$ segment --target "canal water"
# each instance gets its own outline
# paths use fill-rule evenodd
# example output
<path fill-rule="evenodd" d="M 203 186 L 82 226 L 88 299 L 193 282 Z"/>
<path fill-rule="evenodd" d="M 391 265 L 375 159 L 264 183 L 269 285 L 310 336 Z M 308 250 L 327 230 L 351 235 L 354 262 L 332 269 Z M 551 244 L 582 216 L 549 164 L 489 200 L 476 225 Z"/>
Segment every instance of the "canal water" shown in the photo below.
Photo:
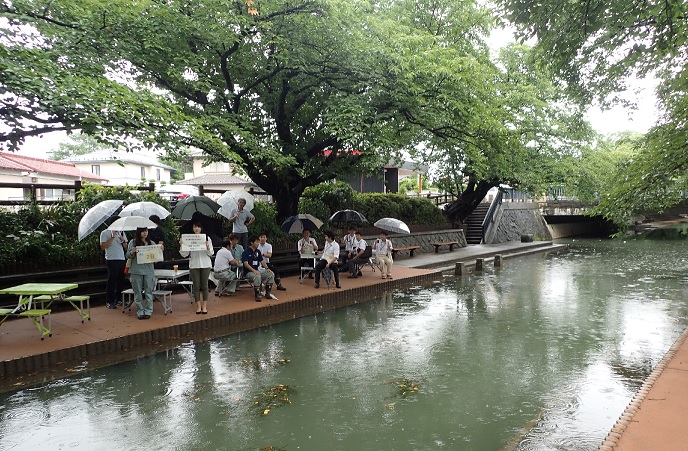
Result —
<path fill-rule="evenodd" d="M 595 450 L 650 372 L 687 326 L 688 263 L 685 257 L 688 247 L 682 242 L 614 241 L 572 240 L 570 251 L 507 259 L 503 268 L 391 292 L 382 299 L 204 343 L 189 343 L 169 351 L 0 396 L 0 449 L 5 450 L 256 450 Z"/>

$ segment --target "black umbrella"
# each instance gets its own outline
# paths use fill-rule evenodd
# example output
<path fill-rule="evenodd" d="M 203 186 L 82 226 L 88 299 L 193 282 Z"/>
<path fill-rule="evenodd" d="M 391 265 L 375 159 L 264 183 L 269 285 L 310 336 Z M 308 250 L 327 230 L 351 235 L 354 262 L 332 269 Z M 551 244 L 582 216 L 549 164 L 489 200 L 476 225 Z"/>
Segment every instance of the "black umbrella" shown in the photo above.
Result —
<path fill-rule="evenodd" d="M 281 230 L 287 233 L 302 233 L 304 229 L 314 230 L 319 228 L 324 224 L 320 220 L 309 214 L 299 214 L 297 215 L 291 216 L 284 221 L 281 226 Z"/>
<path fill-rule="evenodd" d="M 341 210 L 336 212 L 329 218 L 328 222 L 357 223 L 363 223 L 368 222 L 364 215 L 354 210 L 350 210 Z"/>
<path fill-rule="evenodd" d="M 178 202 L 171 214 L 178 219 L 189 220 L 196 213 L 200 213 L 209 216 L 214 215 L 219 209 L 221 206 L 211 199 L 205 196 L 189 196 Z"/>

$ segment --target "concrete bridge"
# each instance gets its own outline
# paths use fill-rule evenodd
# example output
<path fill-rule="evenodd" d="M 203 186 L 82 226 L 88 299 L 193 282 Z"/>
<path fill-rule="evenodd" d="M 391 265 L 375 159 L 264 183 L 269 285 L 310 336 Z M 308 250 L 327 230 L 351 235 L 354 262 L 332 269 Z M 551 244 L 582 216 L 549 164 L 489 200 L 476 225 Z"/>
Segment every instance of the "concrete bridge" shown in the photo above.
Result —
<path fill-rule="evenodd" d="M 544 202 L 525 201 L 521 202 L 502 202 L 496 209 L 492 224 L 486 232 L 484 241 L 487 245 L 511 241 L 520 240 L 522 235 L 533 235 L 534 240 L 548 240 L 576 236 L 608 236 L 614 232 L 613 225 L 601 217 L 595 217 L 587 216 L 590 206 L 574 201 L 550 201 Z"/>

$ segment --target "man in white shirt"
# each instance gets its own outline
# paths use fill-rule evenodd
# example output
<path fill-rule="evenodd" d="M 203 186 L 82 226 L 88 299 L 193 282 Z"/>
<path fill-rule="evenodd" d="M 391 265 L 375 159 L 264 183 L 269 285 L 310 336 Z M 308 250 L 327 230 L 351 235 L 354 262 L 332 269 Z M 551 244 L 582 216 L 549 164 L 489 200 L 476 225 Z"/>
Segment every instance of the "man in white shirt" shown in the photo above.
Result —
<path fill-rule="evenodd" d="M 347 266 L 347 261 L 355 256 L 354 252 L 356 240 L 356 229 L 354 226 L 350 226 L 348 230 L 348 234 L 343 237 L 342 241 L 345 247 L 345 252 L 340 255 L 341 263 L 340 270 L 344 270 Z"/>
<path fill-rule="evenodd" d="M 355 256 L 348 261 L 349 270 L 350 274 L 347 278 L 356 278 L 363 274 L 358 269 L 358 265 L 362 265 L 368 262 L 370 257 L 372 256 L 372 248 L 368 246 L 366 242 L 362 237 L 360 231 L 356 231 Z"/>
<path fill-rule="evenodd" d="M 272 245 L 267 242 L 267 233 L 263 232 L 259 237 L 259 244 L 258 248 L 261 252 L 264 260 L 267 264 L 268 268 L 273 271 L 275 281 L 277 290 L 282 291 L 286 291 L 286 288 L 282 286 L 281 279 L 279 273 L 277 269 L 270 261 L 273 252 Z"/>
<path fill-rule="evenodd" d="M 297 245 L 297 249 L 300 255 L 312 255 L 316 254 L 318 250 L 318 246 L 316 240 L 310 236 L 310 230 L 304 229 L 302 233 L 304 237 L 298 241 Z M 300 267 L 309 267 L 312 263 L 312 258 L 300 258 Z M 309 272 L 309 278 L 313 278 L 312 272 Z"/>
<path fill-rule="evenodd" d="M 383 231 L 380 235 L 380 238 L 376 240 L 373 246 L 373 253 L 375 256 L 377 264 L 380 266 L 380 270 L 382 275 L 382 279 L 388 278 L 392 279 L 391 271 L 393 263 L 392 256 L 392 252 L 393 248 L 391 240 L 387 239 L 387 233 Z"/>
<path fill-rule="evenodd" d="M 235 296 L 238 279 L 237 274 L 237 268 L 240 264 L 240 256 L 238 260 L 233 254 L 232 250 L 237 244 L 239 238 L 232 234 L 222 242 L 222 247 L 216 255 L 213 269 L 215 278 L 219 281 L 219 285 L 215 295 L 220 296 L 225 292 L 230 296 Z"/>
<path fill-rule="evenodd" d="M 325 238 L 325 242 L 322 255 L 320 260 L 315 267 L 315 288 L 319 288 L 319 285 L 321 274 L 324 268 L 328 268 L 333 272 L 336 288 L 341 288 L 339 277 L 339 269 L 337 265 L 337 261 L 340 253 L 340 246 L 334 239 L 334 234 L 330 231 L 324 231 Z"/>

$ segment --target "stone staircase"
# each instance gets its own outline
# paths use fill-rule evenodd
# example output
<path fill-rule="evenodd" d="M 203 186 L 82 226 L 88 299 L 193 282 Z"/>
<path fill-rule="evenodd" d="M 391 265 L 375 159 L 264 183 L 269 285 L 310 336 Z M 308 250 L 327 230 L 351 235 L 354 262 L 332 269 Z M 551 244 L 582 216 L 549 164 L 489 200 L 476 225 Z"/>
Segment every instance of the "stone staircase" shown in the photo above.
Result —
<path fill-rule="evenodd" d="M 483 202 L 465 219 L 466 229 L 466 240 L 467 244 L 481 244 L 483 237 L 482 225 L 490 207 L 490 203 Z"/>

